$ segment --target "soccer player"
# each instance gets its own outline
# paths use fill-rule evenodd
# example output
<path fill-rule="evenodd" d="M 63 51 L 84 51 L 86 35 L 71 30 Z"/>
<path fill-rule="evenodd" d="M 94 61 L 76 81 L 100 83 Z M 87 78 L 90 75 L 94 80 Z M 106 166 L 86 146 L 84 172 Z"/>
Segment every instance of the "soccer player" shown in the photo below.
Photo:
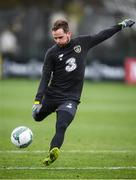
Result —
<path fill-rule="evenodd" d="M 83 85 L 84 76 L 86 61 L 87 52 L 93 47 L 114 35 L 114 34 L 127 27 L 131 27 L 135 22 L 131 19 L 127 19 L 114 26 L 102 31 L 97 34 L 92 36 L 90 35 L 86 35 L 73 38 L 69 28 L 68 22 L 64 20 L 57 20 L 54 24 L 52 28 L 52 34 L 55 44 L 51 48 L 47 50 L 44 61 L 42 75 L 37 93 L 36 95 L 34 104 L 32 110 L 32 115 L 35 121 L 41 121 L 49 115 L 54 112 L 57 114 L 56 119 L 56 129 L 55 134 L 52 139 L 50 144 L 50 148 L 49 155 L 45 158 L 43 162 L 45 166 L 47 166 L 54 162 L 59 156 L 60 149 L 63 143 L 66 130 L 74 118 L 79 103 Z"/>

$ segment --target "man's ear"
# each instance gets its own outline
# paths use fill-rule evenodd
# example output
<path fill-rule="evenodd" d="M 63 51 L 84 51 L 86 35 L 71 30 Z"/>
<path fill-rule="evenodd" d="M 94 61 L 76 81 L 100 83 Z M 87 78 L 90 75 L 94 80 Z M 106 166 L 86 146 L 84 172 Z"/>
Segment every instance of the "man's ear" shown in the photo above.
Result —
<path fill-rule="evenodd" d="M 71 37 L 72 36 L 72 32 L 69 31 L 67 34 Z"/>

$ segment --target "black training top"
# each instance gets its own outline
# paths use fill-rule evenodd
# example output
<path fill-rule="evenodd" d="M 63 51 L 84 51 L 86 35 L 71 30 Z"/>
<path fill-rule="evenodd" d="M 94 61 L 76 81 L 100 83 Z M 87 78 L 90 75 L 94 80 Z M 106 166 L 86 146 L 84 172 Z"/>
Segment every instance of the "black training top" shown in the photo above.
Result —
<path fill-rule="evenodd" d="M 85 61 L 87 53 L 89 49 L 105 40 L 109 38 L 117 32 L 121 30 L 121 25 L 117 25 L 105 30 L 104 30 L 97 34 L 93 36 L 89 35 L 84 36 L 80 36 L 71 40 L 65 47 L 59 47 L 57 44 L 51 47 L 47 52 L 45 56 L 43 68 L 42 75 L 38 90 L 36 96 L 35 100 L 41 102 L 44 96 L 45 97 L 46 96 L 51 101 L 56 102 L 68 100 L 73 100 L 79 102 L 82 90 L 86 61 Z"/>

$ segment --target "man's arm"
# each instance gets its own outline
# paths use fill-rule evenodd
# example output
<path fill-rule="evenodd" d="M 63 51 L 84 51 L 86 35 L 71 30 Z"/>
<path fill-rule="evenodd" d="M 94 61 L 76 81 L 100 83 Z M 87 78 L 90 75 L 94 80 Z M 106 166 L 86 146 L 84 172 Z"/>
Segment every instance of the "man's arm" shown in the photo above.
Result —
<path fill-rule="evenodd" d="M 33 106 L 32 109 L 32 115 L 34 119 L 36 118 L 36 114 L 39 112 L 42 107 L 42 104 L 41 104 L 43 97 L 45 94 L 46 88 L 47 90 L 48 84 L 49 82 L 51 77 L 51 73 L 53 69 L 53 64 L 51 56 L 49 55 L 49 51 L 48 51 L 45 56 L 44 61 L 43 69 L 42 71 L 42 75 L 38 89 L 37 93 L 35 97 L 35 101 Z"/>
<path fill-rule="evenodd" d="M 91 47 L 92 47 L 104 41 L 112 36 L 116 33 L 120 31 L 122 29 L 121 25 L 116 25 L 112 27 L 102 31 L 95 35 L 91 37 L 91 44 L 90 42 Z"/>
<path fill-rule="evenodd" d="M 40 104 L 41 102 L 43 97 L 48 86 L 49 80 L 50 82 L 51 74 L 51 73 L 53 69 L 53 64 L 52 59 L 49 53 L 50 52 L 47 52 L 44 59 L 44 63 L 43 67 L 42 74 L 40 82 L 37 93 L 35 99 L 36 103 L 38 101 Z"/>
<path fill-rule="evenodd" d="M 104 30 L 95 35 L 91 36 L 84 36 L 84 43 L 86 47 L 87 45 L 87 48 L 91 48 L 96 45 L 111 37 L 116 33 L 123 29 L 124 28 L 133 26 L 135 22 L 134 21 L 130 19 L 127 19 L 110 28 Z"/>
<path fill-rule="evenodd" d="M 46 68 L 43 67 L 42 75 L 38 89 L 37 93 L 35 97 L 35 101 L 39 101 L 40 104 L 41 102 L 46 90 L 50 79 L 51 73 L 50 69 L 46 67 Z"/>

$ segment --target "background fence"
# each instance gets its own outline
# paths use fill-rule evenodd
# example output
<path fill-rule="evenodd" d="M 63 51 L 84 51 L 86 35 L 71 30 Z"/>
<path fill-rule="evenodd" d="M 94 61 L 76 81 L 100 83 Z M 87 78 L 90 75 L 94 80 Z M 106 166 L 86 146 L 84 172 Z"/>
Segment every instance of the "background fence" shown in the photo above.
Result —
<path fill-rule="evenodd" d="M 37 1 L 32 0 L 28 1 L 15 0 L 13 1 L 0 1 L 0 46 L 1 60 L 4 64 L 3 77 L 9 77 L 14 74 L 15 76 L 19 74 L 12 69 L 14 69 L 20 73 L 20 76 L 25 76 L 30 75 L 33 67 L 36 62 L 40 68 L 32 72 L 32 76 L 35 77 L 39 76 L 41 65 L 46 51 L 53 43 L 50 32 L 51 25 L 57 18 L 65 18 L 69 21 L 71 30 L 73 33 L 73 37 L 77 36 L 80 34 L 94 34 L 121 21 L 126 18 L 131 18 L 136 20 L 136 0 L 125 0 L 127 1 L 119 0 L 85 0 L 87 1 L 79 0 L 75 0 L 65 1 L 61 0 L 51 1 L 45 1 L 41 0 Z M 136 57 L 136 29 L 134 26 L 131 30 L 127 29 L 119 33 L 110 39 L 104 42 L 90 51 L 87 58 L 87 63 L 88 67 L 86 71 L 86 77 L 92 79 L 94 76 L 96 80 L 103 79 L 102 73 L 103 69 L 111 73 L 104 76 L 110 79 L 119 79 L 123 80 L 125 76 L 124 73 L 124 65 L 126 57 Z M 88 68 L 92 68 L 90 74 Z M 95 71 L 99 70 L 98 75 Z M 13 74 L 10 72 L 13 71 Z"/>

